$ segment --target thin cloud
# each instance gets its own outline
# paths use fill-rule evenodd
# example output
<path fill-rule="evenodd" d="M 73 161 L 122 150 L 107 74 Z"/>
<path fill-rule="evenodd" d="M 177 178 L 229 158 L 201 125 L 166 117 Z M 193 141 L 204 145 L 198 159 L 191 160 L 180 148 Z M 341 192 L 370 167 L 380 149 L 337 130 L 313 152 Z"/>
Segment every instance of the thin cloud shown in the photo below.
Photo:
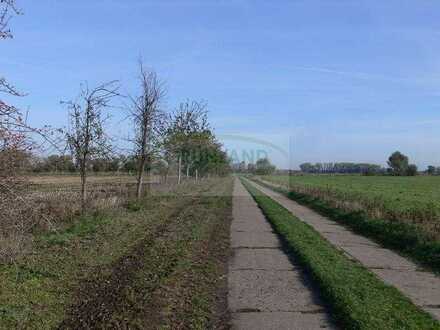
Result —
<path fill-rule="evenodd" d="M 386 75 L 374 74 L 362 72 L 354 72 L 338 70 L 320 67 L 295 66 L 291 68 L 294 70 L 312 71 L 315 72 L 329 74 L 334 74 L 343 76 L 347 76 L 352 78 L 368 80 L 381 80 L 393 82 L 409 82 L 411 79 L 405 78 L 388 76 Z"/>

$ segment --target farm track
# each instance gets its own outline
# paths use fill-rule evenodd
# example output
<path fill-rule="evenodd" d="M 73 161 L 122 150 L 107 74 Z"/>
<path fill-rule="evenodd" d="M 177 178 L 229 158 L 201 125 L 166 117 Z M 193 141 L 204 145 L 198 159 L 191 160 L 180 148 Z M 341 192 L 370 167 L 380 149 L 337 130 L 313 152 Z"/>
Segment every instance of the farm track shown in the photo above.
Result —
<path fill-rule="evenodd" d="M 82 284 L 77 293 L 76 303 L 70 309 L 65 320 L 60 324 L 59 329 L 74 329 L 78 328 L 89 329 L 95 329 L 107 326 L 112 326 L 120 328 L 124 328 L 124 320 L 119 320 L 114 318 L 116 313 L 120 314 L 129 311 L 134 314 L 141 314 L 146 311 L 139 310 L 139 306 L 131 303 L 126 291 L 134 280 L 138 272 L 145 266 L 147 253 L 160 240 L 170 239 L 172 222 L 189 203 L 185 202 L 176 209 L 167 219 L 167 221 L 159 225 L 155 230 L 145 237 L 127 254 L 110 266 L 110 274 L 106 275 L 106 270 L 97 270 L 95 277 Z M 165 270 L 168 273 L 172 271 L 174 264 L 168 264 Z M 150 290 L 153 291 L 159 283 L 157 281 L 151 285 Z M 148 292 L 144 292 L 144 296 L 148 296 Z"/>
<path fill-rule="evenodd" d="M 283 246 L 253 199 L 238 179 L 235 179 L 233 197 L 233 220 L 231 228 L 231 245 L 233 253 L 230 263 L 228 281 L 229 292 L 228 301 L 229 308 L 232 315 L 232 328 L 237 329 L 313 329 L 334 328 L 327 311 L 315 289 L 305 274 L 290 256 L 284 252 Z"/>
<path fill-rule="evenodd" d="M 310 225 L 333 245 L 344 253 L 347 257 L 358 262 L 375 274 L 386 283 L 395 287 L 410 299 L 413 303 L 432 315 L 435 319 L 440 320 L 440 278 L 429 272 L 419 269 L 418 266 L 397 254 L 387 249 L 381 247 L 376 243 L 362 236 L 355 234 L 333 221 L 295 202 L 283 195 L 256 183 L 248 180 L 253 186 L 280 204 L 301 220 Z M 275 185 L 265 182 L 266 184 L 276 187 Z"/>

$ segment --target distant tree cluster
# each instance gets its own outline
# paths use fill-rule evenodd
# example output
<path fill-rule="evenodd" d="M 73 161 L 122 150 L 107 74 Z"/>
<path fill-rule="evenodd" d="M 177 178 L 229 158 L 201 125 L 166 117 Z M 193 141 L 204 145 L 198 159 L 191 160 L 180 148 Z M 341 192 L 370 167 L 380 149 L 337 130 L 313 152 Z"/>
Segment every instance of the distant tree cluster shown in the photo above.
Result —
<path fill-rule="evenodd" d="M 440 175 L 440 167 L 436 167 L 431 165 L 429 166 L 428 167 L 428 168 L 426 172 L 429 175 Z"/>
<path fill-rule="evenodd" d="M 257 160 L 255 164 L 253 163 L 249 163 L 247 164 L 243 161 L 239 163 L 233 165 L 234 172 L 239 173 L 247 173 L 261 175 L 268 175 L 273 174 L 276 170 L 276 166 L 272 164 L 268 158 L 261 158 Z"/>
<path fill-rule="evenodd" d="M 305 173 L 330 173 L 353 174 L 366 174 L 364 175 L 373 174 L 381 174 L 384 170 L 380 165 L 364 163 L 337 162 L 339 163 L 314 163 L 316 164 L 308 163 L 304 163 L 300 165 L 301 171 Z"/>
<path fill-rule="evenodd" d="M 388 159 L 387 163 L 389 167 L 388 169 L 388 173 L 395 176 L 414 176 L 418 174 L 418 167 L 414 164 L 409 164 L 409 158 L 405 155 L 398 151 L 392 153 Z"/>

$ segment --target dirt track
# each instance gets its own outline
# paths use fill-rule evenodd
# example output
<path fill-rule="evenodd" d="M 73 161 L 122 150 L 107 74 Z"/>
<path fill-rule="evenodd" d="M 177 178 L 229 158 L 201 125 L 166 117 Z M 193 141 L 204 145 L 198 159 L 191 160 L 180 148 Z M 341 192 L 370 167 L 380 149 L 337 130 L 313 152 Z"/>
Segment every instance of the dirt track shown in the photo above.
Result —
<path fill-rule="evenodd" d="M 219 197 L 201 195 L 177 197 L 179 207 L 174 207 L 154 229 L 145 234 L 144 238 L 137 242 L 123 257 L 104 269 L 97 269 L 93 276 L 80 284 L 74 303 L 69 309 L 66 317 L 59 327 L 61 329 L 153 329 L 163 328 L 186 329 L 198 324 L 209 324 L 210 328 L 223 329 L 228 327 L 226 277 L 228 253 L 229 249 L 230 199 L 224 197 L 223 202 L 219 202 Z M 194 298 L 202 302 L 201 306 L 194 306 Z"/>

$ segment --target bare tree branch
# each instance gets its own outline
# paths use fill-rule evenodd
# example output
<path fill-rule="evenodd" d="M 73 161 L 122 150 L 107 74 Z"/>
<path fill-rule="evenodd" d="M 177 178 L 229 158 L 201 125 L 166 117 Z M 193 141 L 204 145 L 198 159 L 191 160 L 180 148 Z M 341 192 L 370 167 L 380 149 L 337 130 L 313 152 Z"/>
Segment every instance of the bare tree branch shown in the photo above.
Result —
<path fill-rule="evenodd" d="M 164 112 L 160 109 L 161 103 L 166 93 L 164 85 L 158 78 L 156 72 L 145 69 L 141 59 L 139 62 L 139 70 L 140 92 L 137 96 L 130 96 L 131 105 L 129 108 L 129 116 L 132 120 L 135 132 L 135 137 L 133 141 L 135 149 L 135 156 L 138 162 L 137 185 L 137 197 L 140 198 L 142 193 L 143 177 L 146 166 L 150 166 L 158 147 L 160 138 L 164 130 L 166 118 Z"/>
<path fill-rule="evenodd" d="M 12 38 L 12 33 L 9 27 L 8 28 L 9 24 L 11 18 L 15 15 L 21 15 L 21 11 L 16 7 L 15 0 L 0 0 L 0 39 Z"/>
<path fill-rule="evenodd" d="M 81 90 L 77 100 L 73 101 L 61 102 L 68 107 L 69 127 L 66 133 L 66 141 L 79 170 L 81 178 L 81 195 L 83 208 L 86 208 L 86 199 L 87 195 L 86 188 L 87 174 L 89 161 L 95 158 L 105 156 L 111 152 L 111 148 L 108 137 L 105 133 L 104 128 L 104 124 L 107 118 L 104 112 L 107 108 L 112 107 L 111 103 L 115 97 L 120 96 L 117 81 L 113 81 L 99 85 L 94 88 L 90 88 L 87 83 L 81 86 Z"/>

